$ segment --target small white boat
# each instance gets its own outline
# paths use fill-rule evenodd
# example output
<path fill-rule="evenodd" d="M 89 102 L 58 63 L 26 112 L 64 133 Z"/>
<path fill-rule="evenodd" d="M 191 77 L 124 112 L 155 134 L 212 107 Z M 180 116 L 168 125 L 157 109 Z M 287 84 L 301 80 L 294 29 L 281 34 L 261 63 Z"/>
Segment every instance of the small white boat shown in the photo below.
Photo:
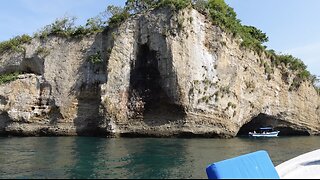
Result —
<path fill-rule="evenodd" d="M 274 131 L 273 128 L 267 127 L 263 128 L 259 128 L 257 131 L 251 132 L 249 132 L 249 136 L 256 137 L 277 137 L 280 131 Z"/>

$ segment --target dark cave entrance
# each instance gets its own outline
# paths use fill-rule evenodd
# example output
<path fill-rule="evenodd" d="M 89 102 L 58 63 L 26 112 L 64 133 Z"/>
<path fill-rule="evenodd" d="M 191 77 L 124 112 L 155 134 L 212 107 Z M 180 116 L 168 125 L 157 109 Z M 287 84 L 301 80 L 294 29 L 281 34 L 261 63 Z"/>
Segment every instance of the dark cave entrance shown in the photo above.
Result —
<path fill-rule="evenodd" d="M 148 45 L 141 45 L 138 52 L 137 59 L 134 69 L 131 73 L 130 82 L 130 98 L 131 106 L 129 107 L 134 113 L 133 118 L 143 118 L 146 124 L 153 125 L 159 125 L 166 124 L 170 121 L 175 121 L 184 118 L 184 109 L 180 106 L 172 103 L 169 97 L 163 89 L 161 85 L 161 81 L 162 81 L 158 66 L 158 60 L 156 51 L 153 51 L 149 49 Z M 144 105 L 139 107 L 131 104 L 139 104 L 139 103 Z"/>
<path fill-rule="evenodd" d="M 291 127 L 285 126 L 287 127 L 283 126 L 285 127 L 277 127 L 277 131 L 278 130 L 280 131 L 279 136 L 310 136 L 310 133 L 306 130 L 302 129 L 296 130 L 298 129 L 294 129 Z"/>
<path fill-rule="evenodd" d="M 251 132 L 258 129 L 258 128 L 265 127 L 272 127 L 275 129 L 273 130 L 278 130 L 280 131 L 279 136 L 306 136 L 310 135 L 308 131 L 303 129 L 294 129 L 291 124 L 287 122 L 272 116 L 267 115 L 262 113 L 259 114 L 259 115 L 255 117 L 249 122 L 241 127 L 237 135 L 238 136 L 247 136 L 249 132 Z"/>
<path fill-rule="evenodd" d="M 91 84 L 87 84 L 83 83 L 80 87 L 79 92 L 77 95 L 78 102 L 77 107 L 77 116 L 74 120 L 74 124 L 76 127 L 76 131 L 78 135 L 104 135 L 104 131 L 100 128 L 100 122 L 102 122 L 103 118 L 100 113 L 99 110 L 101 102 L 100 98 L 101 96 L 100 88 L 99 86 L 100 82 L 96 82 Z"/>

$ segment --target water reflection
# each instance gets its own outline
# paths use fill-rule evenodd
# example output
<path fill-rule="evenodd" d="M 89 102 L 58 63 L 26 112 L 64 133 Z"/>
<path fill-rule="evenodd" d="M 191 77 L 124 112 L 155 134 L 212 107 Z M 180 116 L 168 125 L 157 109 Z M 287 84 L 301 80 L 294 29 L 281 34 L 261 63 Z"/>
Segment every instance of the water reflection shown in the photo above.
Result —
<path fill-rule="evenodd" d="M 185 157 L 186 156 L 185 149 L 185 140 L 173 139 L 136 139 L 135 143 L 129 143 L 127 147 L 126 147 L 130 153 L 129 165 L 124 166 L 131 174 L 130 178 L 139 178 L 146 179 L 150 178 L 161 179 L 173 177 L 179 178 L 181 173 L 186 173 L 184 172 L 176 171 L 180 166 L 184 164 L 186 160 Z"/>
<path fill-rule="evenodd" d="M 95 172 L 95 168 L 101 168 L 97 165 L 95 163 L 99 160 L 98 153 L 104 149 L 105 149 L 105 145 L 101 139 L 99 138 L 91 138 L 85 137 L 87 138 L 75 138 L 75 141 L 73 142 L 72 149 L 73 152 L 72 157 L 75 161 L 72 165 L 68 171 L 69 178 L 81 179 L 86 178 L 97 178 L 97 174 Z"/>
<path fill-rule="evenodd" d="M 35 137 L 33 138 L 0 138 L 0 178 L 111 178 L 135 178 L 143 179 L 154 178 L 159 179 L 180 178 L 184 179 L 189 178 L 206 178 L 205 168 L 209 164 L 229 158 L 259 150 L 267 150 L 274 164 L 277 165 L 298 155 L 320 148 L 320 137 L 286 137 L 257 139 L 251 138 L 217 139 L 156 139 L 152 138 L 118 139 L 94 138 L 86 137 Z"/>
<path fill-rule="evenodd" d="M 63 168 L 67 166 L 72 163 L 72 158 L 69 158 L 71 154 L 69 150 L 68 146 L 75 139 L 69 138 L 46 138 L 34 137 L 32 138 L 0 138 L 1 147 L 0 150 L 0 161 L 1 159 L 0 167 L 1 171 L 0 176 L 2 178 L 31 178 L 35 177 L 39 178 L 60 177 L 65 177 L 65 173 Z"/>

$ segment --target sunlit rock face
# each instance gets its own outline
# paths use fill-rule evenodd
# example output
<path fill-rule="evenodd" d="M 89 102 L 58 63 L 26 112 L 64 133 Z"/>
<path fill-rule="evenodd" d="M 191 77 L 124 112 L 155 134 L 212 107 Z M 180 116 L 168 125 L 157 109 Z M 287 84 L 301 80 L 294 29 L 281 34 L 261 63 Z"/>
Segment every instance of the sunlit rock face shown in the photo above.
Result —
<path fill-rule="evenodd" d="M 80 38 L 65 38 L 50 36 L 46 39 L 35 39 L 30 43 L 25 45 L 25 53 L 7 52 L 0 56 L 0 74 L 17 71 L 24 72 L 14 81 L 0 85 L 0 133 L 19 135 L 80 135 L 153 136 L 161 137 L 174 136 L 232 137 L 244 134 L 260 126 L 272 126 L 286 135 L 311 135 L 320 133 L 320 99 L 310 82 L 303 82 L 298 89 L 290 90 L 293 79 L 289 68 L 287 72 L 272 66 L 271 60 L 264 55 L 240 48 L 241 39 L 232 37 L 213 24 L 204 16 L 193 9 L 185 9 L 178 12 L 167 8 L 161 8 L 131 17 L 117 28 L 107 29 L 103 33 L 95 34 Z M 47 50 L 45 54 L 39 53 L 39 47 Z M 93 62 L 92 57 L 99 55 L 98 61 Z M 266 67 L 272 67 L 272 73 L 266 71 Z"/>
<path fill-rule="evenodd" d="M 13 72 L 19 72 L 21 73 L 16 80 L 0 85 L 0 134 L 29 135 L 72 135 L 93 134 L 100 133 L 99 125 L 102 121 L 103 117 L 99 112 L 100 108 L 100 84 L 105 83 L 106 79 L 105 67 L 106 65 L 106 54 L 104 50 L 106 36 L 102 34 L 97 34 L 81 38 L 66 38 L 50 36 L 46 39 L 33 39 L 29 44 L 24 44 L 25 52 L 6 52 L 0 56 L 0 73 L 5 74 Z M 104 61 L 95 64 L 90 61 L 90 57 L 100 52 Z M 40 53 L 39 49 L 42 49 L 44 53 Z"/>
<path fill-rule="evenodd" d="M 272 126 L 282 131 L 283 135 L 301 134 L 299 135 L 317 134 L 319 130 L 319 97 L 310 82 L 305 82 L 296 90 L 289 90 L 293 77 L 289 74 L 275 67 L 272 73 L 266 73 L 266 65 L 272 67 L 271 60 L 264 55 L 259 55 L 251 51 L 245 50 L 239 47 L 240 40 L 232 37 L 210 23 L 203 15 L 192 9 L 186 9 L 177 13 L 166 9 L 158 9 L 151 12 L 136 16 L 122 24 L 115 32 L 115 39 L 108 63 L 108 82 L 102 86 L 102 103 L 106 111 L 109 128 L 114 134 L 131 135 L 168 136 L 177 135 L 233 137 L 239 134 L 246 134 L 250 131 L 261 126 Z"/>

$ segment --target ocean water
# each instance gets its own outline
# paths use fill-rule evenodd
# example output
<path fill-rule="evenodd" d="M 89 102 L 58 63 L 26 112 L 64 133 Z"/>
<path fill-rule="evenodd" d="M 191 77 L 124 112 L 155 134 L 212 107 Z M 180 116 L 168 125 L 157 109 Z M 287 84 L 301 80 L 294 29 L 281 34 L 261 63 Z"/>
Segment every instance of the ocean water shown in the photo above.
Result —
<path fill-rule="evenodd" d="M 260 150 L 266 150 L 269 154 L 274 164 L 277 165 L 289 159 L 301 154 L 320 148 L 320 137 L 298 137 L 258 138 L 209 139 L 194 138 L 186 139 L 167 138 L 165 139 L 155 138 L 123 138 L 115 139 L 92 137 L 27 137 L 23 138 L 13 137 L 2 137 L 0 140 L 0 178 L 38 178 L 133 178 L 142 179 L 195 178 L 207 178 L 205 168 L 211 163 L 244 154 Z"/>

